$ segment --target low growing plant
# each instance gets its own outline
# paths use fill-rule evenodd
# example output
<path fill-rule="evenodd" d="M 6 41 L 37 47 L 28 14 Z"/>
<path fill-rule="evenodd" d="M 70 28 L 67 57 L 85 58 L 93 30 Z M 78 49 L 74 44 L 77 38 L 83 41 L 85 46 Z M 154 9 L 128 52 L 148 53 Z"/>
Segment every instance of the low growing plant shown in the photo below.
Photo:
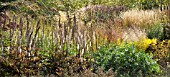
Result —
<path fill-rule="evenodd" d="M 147 34 L 148 38 L 152 39 L 155 38 L 159 39 L 160 40 L 164 40 L 164 34 L 163 29 L 163 25 L 160 24 L 162 23 L 157 23 L 159 24 L 156 24 L 152 26 L 147 30 Z"/>
<path fill-rule="evenodd" d="M 104 45 L 100 47 L 99 48 L 94 54 L 93 57 L 95 61 L 94 66 L 94 68 L 101 67 L 106 71 L 111 68 L 114 72 L 116 72 L 118 76 L 143 76 L 150 75 L 159 74 L 161 71 L 157 62 L 152 59 L 152 56 L 151 56 L 147 54 L 142 50 L 138 51 L 137 50 L 134 45 L 130 44 L 125 44 L 124 46 L 120 46 L 112 44 L 108 44 L 110 45 Z"/>

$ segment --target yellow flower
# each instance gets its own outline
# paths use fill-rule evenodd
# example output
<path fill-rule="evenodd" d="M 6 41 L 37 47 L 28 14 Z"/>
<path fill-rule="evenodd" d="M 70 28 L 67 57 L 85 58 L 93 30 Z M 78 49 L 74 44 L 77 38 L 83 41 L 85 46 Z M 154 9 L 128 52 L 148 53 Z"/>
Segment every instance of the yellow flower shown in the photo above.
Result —
<path fill-rule="evenodd" d="M 124 41 L 120 41 L 122 40 L 120 39 L 117 40 L 117 45 L 122 46 L 124 45 Z"/>
<path fill-rule="evenodd" d="M 166 42 L 165 41 L 164 39 L 161 43 L 161 46 L 164 46 L 162 45 Z"/>
<path fill-rule="evenodd" d="M 168 40 L 168 45 L 170 48 L 170 40 Z"/>
<path fill-rule="evenodd" d="M 152 45 L 156 45 L 157 43 L 157 39 L 152 39 Z"/>
<path fill-rule="evenodd" d="M 150 44 L 154 45 L 157 44 L 157 39 L 147 39 L 145 38 L 139 41 L 134 43 L 138 49 L 141 49 L 146 50 Z"/>

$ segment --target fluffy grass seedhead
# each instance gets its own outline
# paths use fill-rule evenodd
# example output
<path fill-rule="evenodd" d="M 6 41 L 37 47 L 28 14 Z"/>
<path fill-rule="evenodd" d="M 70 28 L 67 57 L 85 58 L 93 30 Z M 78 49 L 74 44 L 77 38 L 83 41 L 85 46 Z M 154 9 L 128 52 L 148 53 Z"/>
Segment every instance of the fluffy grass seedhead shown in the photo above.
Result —
<path fill-rule="evenodd" d="M 145 31 L 145 30 L 135 27 L 131 27 L 131 28 L 124 29 L 123 36 L 122 34 L 122 39 L 125 41 L 130 41 L 128 42 L 132 41 L 130 42 L 134 41 L 133 42 L 141 40 L 142 38 L 146 38 L 147 36 L 146 32 Z"/>
<path fill-rule="evenodd" d="M 160 21 L 160 17 L 161 17 L 157 11 L 149 10 L 136 10 L 132 9 L 134 10 L 130 10 L 122 13 L 121 16 L 123 18 L 124 26 L 134 26 L 144 28 L 146 28 L 152 24 Z"/>

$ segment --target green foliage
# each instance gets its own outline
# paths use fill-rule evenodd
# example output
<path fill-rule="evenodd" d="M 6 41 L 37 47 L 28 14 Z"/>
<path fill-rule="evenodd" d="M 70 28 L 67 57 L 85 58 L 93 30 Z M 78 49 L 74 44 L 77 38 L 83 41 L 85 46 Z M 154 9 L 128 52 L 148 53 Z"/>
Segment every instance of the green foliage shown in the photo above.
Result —
<path fill-rule="evenodd" d="M 164 31 L 165 39 L 170 39 L 170 23 L 168 23 L 164 25 Z"/>
<path fill-rule="evenodd" d="M 80 8 L 88 5 L 89 4 L 89 0 L 80 0 L 82 1 L 78 0 L 60 0 L 60 6 L 59 4 L 60 8 L 59 9 L 64 11 L 68 11 L 72 12 L 79 9 Z"/>
<path fill-rule="evenodd" d="M 157 23 L 159 24 L 156 24 L 150 27 L 147 31 L 147 35 L 149 39 L 158 38 L 156 39 L 163 40 L 164 38 L 163 25 L 160 24 L 162 23 Z"/>
<path fill-rule="evenodd" d="M 155 0 L 148 0 L 150 1 L 146 0 L 141 1 L 140 3 L 142 7 L 139 8 L 143 9 L 147 9 L 158 8 L 159 6 L 158 0 L 157 1 Z"/>
<path fill-rule="evenodd" d="M 104 0 L 92 0 L 91 3 L 91 4 L 96 5 L 101 5 L 99 4 L 108 5 L 113 5 L 114 1 Z"/>
<path fill-rule="evenodd" d="M 111 44 L 107 45 L 100 46 L 97 52 L 95 52 L 93 57 L 95 60 L 94 68 L 101 67 L 106 71 L 111 68 L 112 70 L 116 72 L 118 76 L 137 76 L 141 75 L 141 74 L 145 76 L 145 75 L 149 75 L 156 74 L 160 73 L 161 71 L 158 64 L 157 65 L 156 61 L 152 60 L 152 57 L 147 54 L 146 55 L 144 51 L 137 51 L 135 47 L 132 45 L 126 44 L 123 46 L 118 46 Z"/>
<path fill-rule="evenodd" d="M 106 63 L 107 65 L 108 60 L 110 60 L 112 56 L 112 52 L 109 51 L 110 48 L 113 47 L 115 46 L 113 44 L 106 45 L 108 44 L 105 44 L 101 46 L 98 48 L 98 51 L 94 52 L 93 57 L 95 61 L 94 68 L 96 71 L 98 67 L 101 67 L 105 69 Z M 109 46 L 111 45 L 111 47 Z"/>
<path fill-rule="evenodd" d="M 119 5 L 124 5 L 130 8 L 137 8 L 146 10 L 147 9 L 157 8 L 162 5 L 162 6 L 167 5 L 170 3 L 168 0 L 129 0 L 131 1 L 127 0 L 117 0 L 113 2 L 114 4 Z"/>
<path fill-rule="evenodd" d="M 11 37 L 11 33 L 8 31 L 0 31 L 2 36 L 1 39 L 2 44 L 0 54 L 0 75 L 4 76 L 7 75 L 22 75 L 20 74 L 29 75 L 37 75 L 38 73 L 46 75 L 49 74 L 54 74 L 58 76 L 64 76 L 66 70 L 67 71 L 69 75 L 76 73 L 80 73 L 85 70 L 90 70 L 92 65 L 91 61 L 95 60 L 94 69 L 101 67 L 106 71 L 111 69 L 119 75 L 130 76 L 137 76 L 141 74 L 145 75 L 152 74 L 156 74 L 160 72 L 159 66 L 152 59 L 149 55 L 145 54 L 144 51 L 139 51 L 132 45 L 126 44 L 122 46 L 111 44 L 106 44 L 100 47 L 97 52 L 94 52 L 93 59 L 90 58 L 92 54 L 89 54 L 89 51 L 93 51 L 100 44 L 104 42 L 102 38 L 98 38 L 98 37 L 93 30 L 96 28 L 93 24 L 94 29 L 88 29 L 87 27 L 87 31 L 79 30 L 76 30 L 76 26 L 79 26 L 79 29 L 83 28 L 78 24 L 76 24 L 77 20 L 73 19 L 75 23 L 71 22 L 60 23 L 52 23 L 51 25 L 56 26 L 50 28 L 50 25 L 42 24 L 36 24 L 40 25 L 42 30 L 36 29 L 35 31 L 35 24 L 28 23 L 30 21 L 16 22 L 22 24 L 24 24 L 21 36 L 19 29 L 11 32 L 15 34 Z M 86 22 L 90 21 L 90 15 L 93 15 L 95 20 L 100 22 L 101 21 L 106 21 L 110 19 L 115 19 L 114 14 L 115 15 L 114 11 L 108 10 L 108 5 L 124 5 L 131 8 L 139 6 L 141 4 L 148 9 L 153 6 L 158 5 L 151 1 L 141 0 L 145 2 L 139 2 L 135 0 L 116 0 L 117 2 L 112 1 L 108 0 L 90 0 L 92 1 L 86 0 L 28 0 L 24 1 L 22 0 L 19 0 L 9 3 L 0 2 L 0 8 L 5 7 L 2 5 L 7 5 L 9 10 L 15 12 L 15 14 L 23 15 L 24 20 L 25 19 L 24 15 L 27 14 L 34 18 L 38 18 L 39 15 L 42 20 L 48 18 L 50 19 L 58 15 L 59 11 L 64 11 L 69 15 L 73 13 L 83 7 L 90 5 L 99 5 L 106 6 L 106 8 L 102 8 L 97 11 L 87 13 L 84 19 Z M 154 30 L 150 32 L 150 36 L 156 32 L 163 31 L 159 24 L 159 27 L 151 29 Z M 113 32 L 109 32 L 107 36 L 112 38 Z M 160 38 L 160 35 L 162 38 L 162 34 L 158 35 L 154 35 L 154 38 L 156 37 Z M 159 50 L 160 48 L 156 48 L 152 47 L 154 48 L 152 52 Z M 148 46 L 149 43 L 146 43 L 144 47 Z M 119 12 L 122 9 L 116 8 Z M 102 76 L 99 72 L 97 76 Z M 68 72 L 68 71 L 72 70 L 74 72 Z M 15 21 L 15 18 L 10 18 Z M 46 26 L 46 29 L 41 27 Z M 164 50 L 163 47 L 162 45 L 161 49 Z M 72 21 L 71 17 L 69 21 Z M 26 27 L 29 30 L 25 30 Z M 113 38 L 118 38 L 116 37 L 113 36 Z M 15 9 L 10 8 L 14 7 Z"/>

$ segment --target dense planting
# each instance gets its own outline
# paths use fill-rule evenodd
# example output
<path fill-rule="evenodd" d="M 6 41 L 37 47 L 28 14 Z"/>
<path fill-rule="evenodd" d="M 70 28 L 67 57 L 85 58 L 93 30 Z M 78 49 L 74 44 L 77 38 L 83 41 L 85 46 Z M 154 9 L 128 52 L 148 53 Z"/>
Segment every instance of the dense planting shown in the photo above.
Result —
<path fill-rule="evenodd" d="M 137 51 L 134 45 L 126 44 L 124 46 L 120 46 L 114 45 L 109 44 L 109 45 L 100 46 L 98 51 L 94 53 L 94 61 L 95 59 L 94 68 L 96 68 L 101 67 L 107 71 L 109 69 L 111 69 L 116 72 L 118 76 L 123 76 L 121 75 L 128 76 L 137 76 L 141 75 L 145 76 L 146 75 L 157 74 L 161 72 L 159 66 L 156 62 L 157 61 L 152 60 L 152 57 L 142 51 Z"/>
<path fill-rule="evenodd" d="M 104 0 L 39 0 L 2 0 L 0 3 L 0 76 L 48 76 L 71 77 L 77 77 L 81 76 L 86 77 L 121 77 L 119 76 L 128 77 L 134 77 L 138 76 L 142 77 L 149 76 L 169 76 L 170 50 L 170 24 L 170 13 L 169 4 L 168 0 L 149 0 L 131 0 L 131 2 L 128 0 L 114 0 L 112 1 Z"/>

